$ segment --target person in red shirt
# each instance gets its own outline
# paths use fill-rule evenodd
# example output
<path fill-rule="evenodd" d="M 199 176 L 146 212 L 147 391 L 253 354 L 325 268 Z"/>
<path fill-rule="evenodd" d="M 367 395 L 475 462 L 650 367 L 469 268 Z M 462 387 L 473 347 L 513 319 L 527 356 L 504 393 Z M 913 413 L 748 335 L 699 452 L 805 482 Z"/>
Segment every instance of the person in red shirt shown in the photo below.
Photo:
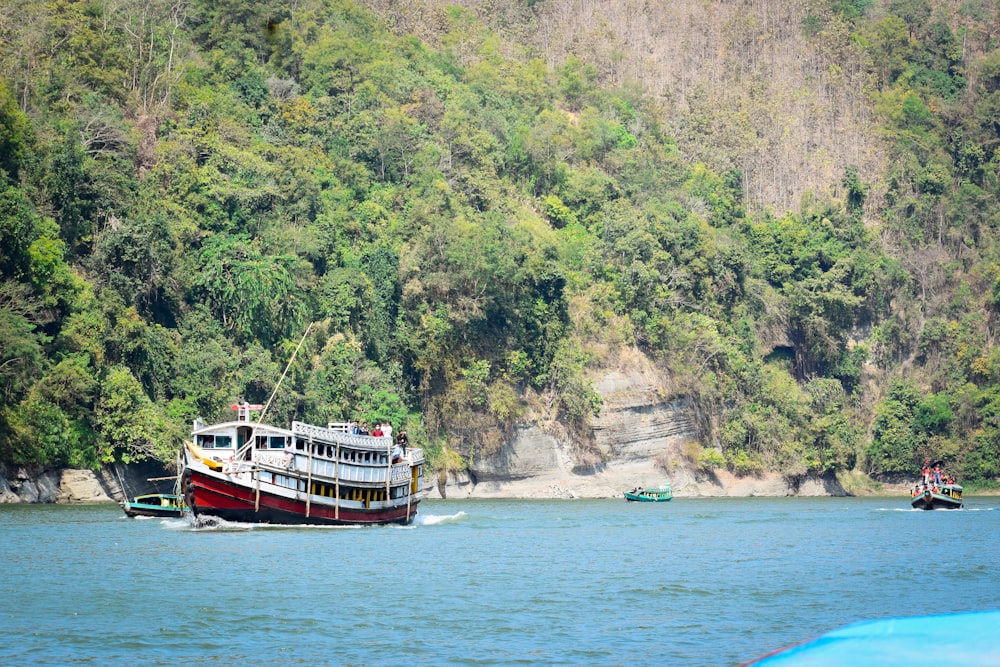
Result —
<path fill-rule="evenodd" d="M 925 460 L 922 470 L 923 479 L 923 483 L 926 485 L 930 480 L 931 469 L 929 460 Z"/>

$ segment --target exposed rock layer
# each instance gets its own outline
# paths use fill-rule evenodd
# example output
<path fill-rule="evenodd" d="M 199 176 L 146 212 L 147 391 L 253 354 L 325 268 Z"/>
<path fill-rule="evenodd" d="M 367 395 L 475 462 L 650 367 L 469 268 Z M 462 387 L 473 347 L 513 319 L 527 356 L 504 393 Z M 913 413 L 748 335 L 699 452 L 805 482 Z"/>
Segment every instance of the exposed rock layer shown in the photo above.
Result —
<path fill-rule="evenodd" d="M 443 489 L 438 479 L 433 492 L 440 497 L 606 498 L 620 497 L 627 488 L 670 483 L 676 497 L 719 496 L 795 496 L 846 495 L 844 489 L 832 478 L 789 479 L 775 473 L 741 479 L 722 470 L 707 474 L 696 470 L 684 455 L 685 445 L 696 441 L 695 420 L 690 402 L 674 397 L 656 382 L 656 374 L 646 360 L 639 360 L 628 371 L 614 370 L 601 375 L 594 384 L 605 403 L 601 415 L 592 421 L 593 444 L 584 452 L 558 425 L 527 424 L 517 429 L 513 437 L 494 456 L 473 462 L 466 472 L 449 475 Z M 597 462 L 593 464 L 580 463 L 589 459 Z"/>
<path fill-rule="evenodd" d="M 128 495 L 150 492 L 169 492 L 172 485 L 171 481 L 150 482 L 149 479 L 172 474 L 153 462 L 135 466 L 123 466 L 117 469 L 107 468 L 97 471 L 73 469 L 47 469 L 35 466 L 11 466 L 0 464 L 0 504 L 7 503 L 108 503 L 121 501 L 126 495 L 122 489 L 123 483 Z"/>

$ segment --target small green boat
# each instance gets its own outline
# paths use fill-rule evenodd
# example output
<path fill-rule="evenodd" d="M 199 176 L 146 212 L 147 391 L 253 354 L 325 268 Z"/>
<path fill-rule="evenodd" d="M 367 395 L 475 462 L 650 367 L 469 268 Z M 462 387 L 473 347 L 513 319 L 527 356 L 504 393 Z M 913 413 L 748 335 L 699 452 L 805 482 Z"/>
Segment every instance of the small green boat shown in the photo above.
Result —
<path fill-rule="evenodd" d="M 182 516 L 187 509 L 183 500 L 179 496 L 170 494 L 147 494 L 134 497 L 131 501 L 123 501 L 121 505 L 126 515 L 130 517 L 142 516 L 174 518 Z"/>
<path fill-rule="evenodd" d="M 647 487 L 643 488 L 637 487 L 624 493 L 624 495 L 627 501 L 647 502 L 659 502 L 670 501 L 672 497 L 671 488 L 668 484 L 656 487 Z"/>

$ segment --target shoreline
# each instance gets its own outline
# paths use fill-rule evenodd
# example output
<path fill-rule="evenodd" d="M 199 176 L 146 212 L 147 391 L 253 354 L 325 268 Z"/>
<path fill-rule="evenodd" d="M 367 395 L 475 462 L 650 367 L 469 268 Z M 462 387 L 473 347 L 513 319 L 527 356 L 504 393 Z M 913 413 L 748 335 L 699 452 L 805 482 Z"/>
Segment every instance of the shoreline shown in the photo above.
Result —
<path fill-rule="evenodd" d="M 637 486 L 655 486 L 665 483 L 671 484 L 674 498 L 830 497 L 879 497 L 908 499 L 913 484 L 883 483 L 853 475 L 814 477 L 791 481 L 777 473 L 740 478 L 725 471 L 702 474 L 679 467 L 667 476 L 646 466 L 627 466 L 590 475 L 548 474 L 518 478 L 497 478 L 473 482 L 467 474 L 450 475 L 442 488 L 436 476 L 426 478 L 426 499 L 443 500 L 488 499 L 621 499 L 625 490 Z M 32 469 L 22 466 L 11 470 L 0 463 L 0 504 L 118 504 L 130 494 L 123 492 L 122 485 L 150 493 L 148 482 L 138 469 L 127 469 L 124 477 L 107 469 L 96 471 L 73 469 Z M 983 489 L 965 493 L 976 496 L 1000 496 L 1000 489 Z M 158 492 L 169 492 L 161 487 Z"/>

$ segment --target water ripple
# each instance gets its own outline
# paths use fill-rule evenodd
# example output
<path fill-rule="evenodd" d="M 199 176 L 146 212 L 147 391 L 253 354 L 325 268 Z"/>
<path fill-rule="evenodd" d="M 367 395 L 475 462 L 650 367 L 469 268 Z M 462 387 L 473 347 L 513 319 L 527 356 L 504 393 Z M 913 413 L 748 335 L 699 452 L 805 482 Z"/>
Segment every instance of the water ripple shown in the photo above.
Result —
<path fill-rule="evenodd" d="M 929 594 L 938 612 L 999 608 L 1000 512 L 978 498 L 963 512 L 911 512 L 906 499 L 677 499 L 655 511 L 638 511 L 621 501 L 426 501 L 412 526 L 361 530 L 236 524 L 198 528 L 190 519 L 123 521 L 119 507 L 0 508 L 0 593 L 6 604 L 0 615 L 0 664 L 210 664 L 214 666 L 289 665 L 365 665 L 403 661 L 411 665 L 603 664 L 732 665 L 853 621 L 925 612 Z"/>

